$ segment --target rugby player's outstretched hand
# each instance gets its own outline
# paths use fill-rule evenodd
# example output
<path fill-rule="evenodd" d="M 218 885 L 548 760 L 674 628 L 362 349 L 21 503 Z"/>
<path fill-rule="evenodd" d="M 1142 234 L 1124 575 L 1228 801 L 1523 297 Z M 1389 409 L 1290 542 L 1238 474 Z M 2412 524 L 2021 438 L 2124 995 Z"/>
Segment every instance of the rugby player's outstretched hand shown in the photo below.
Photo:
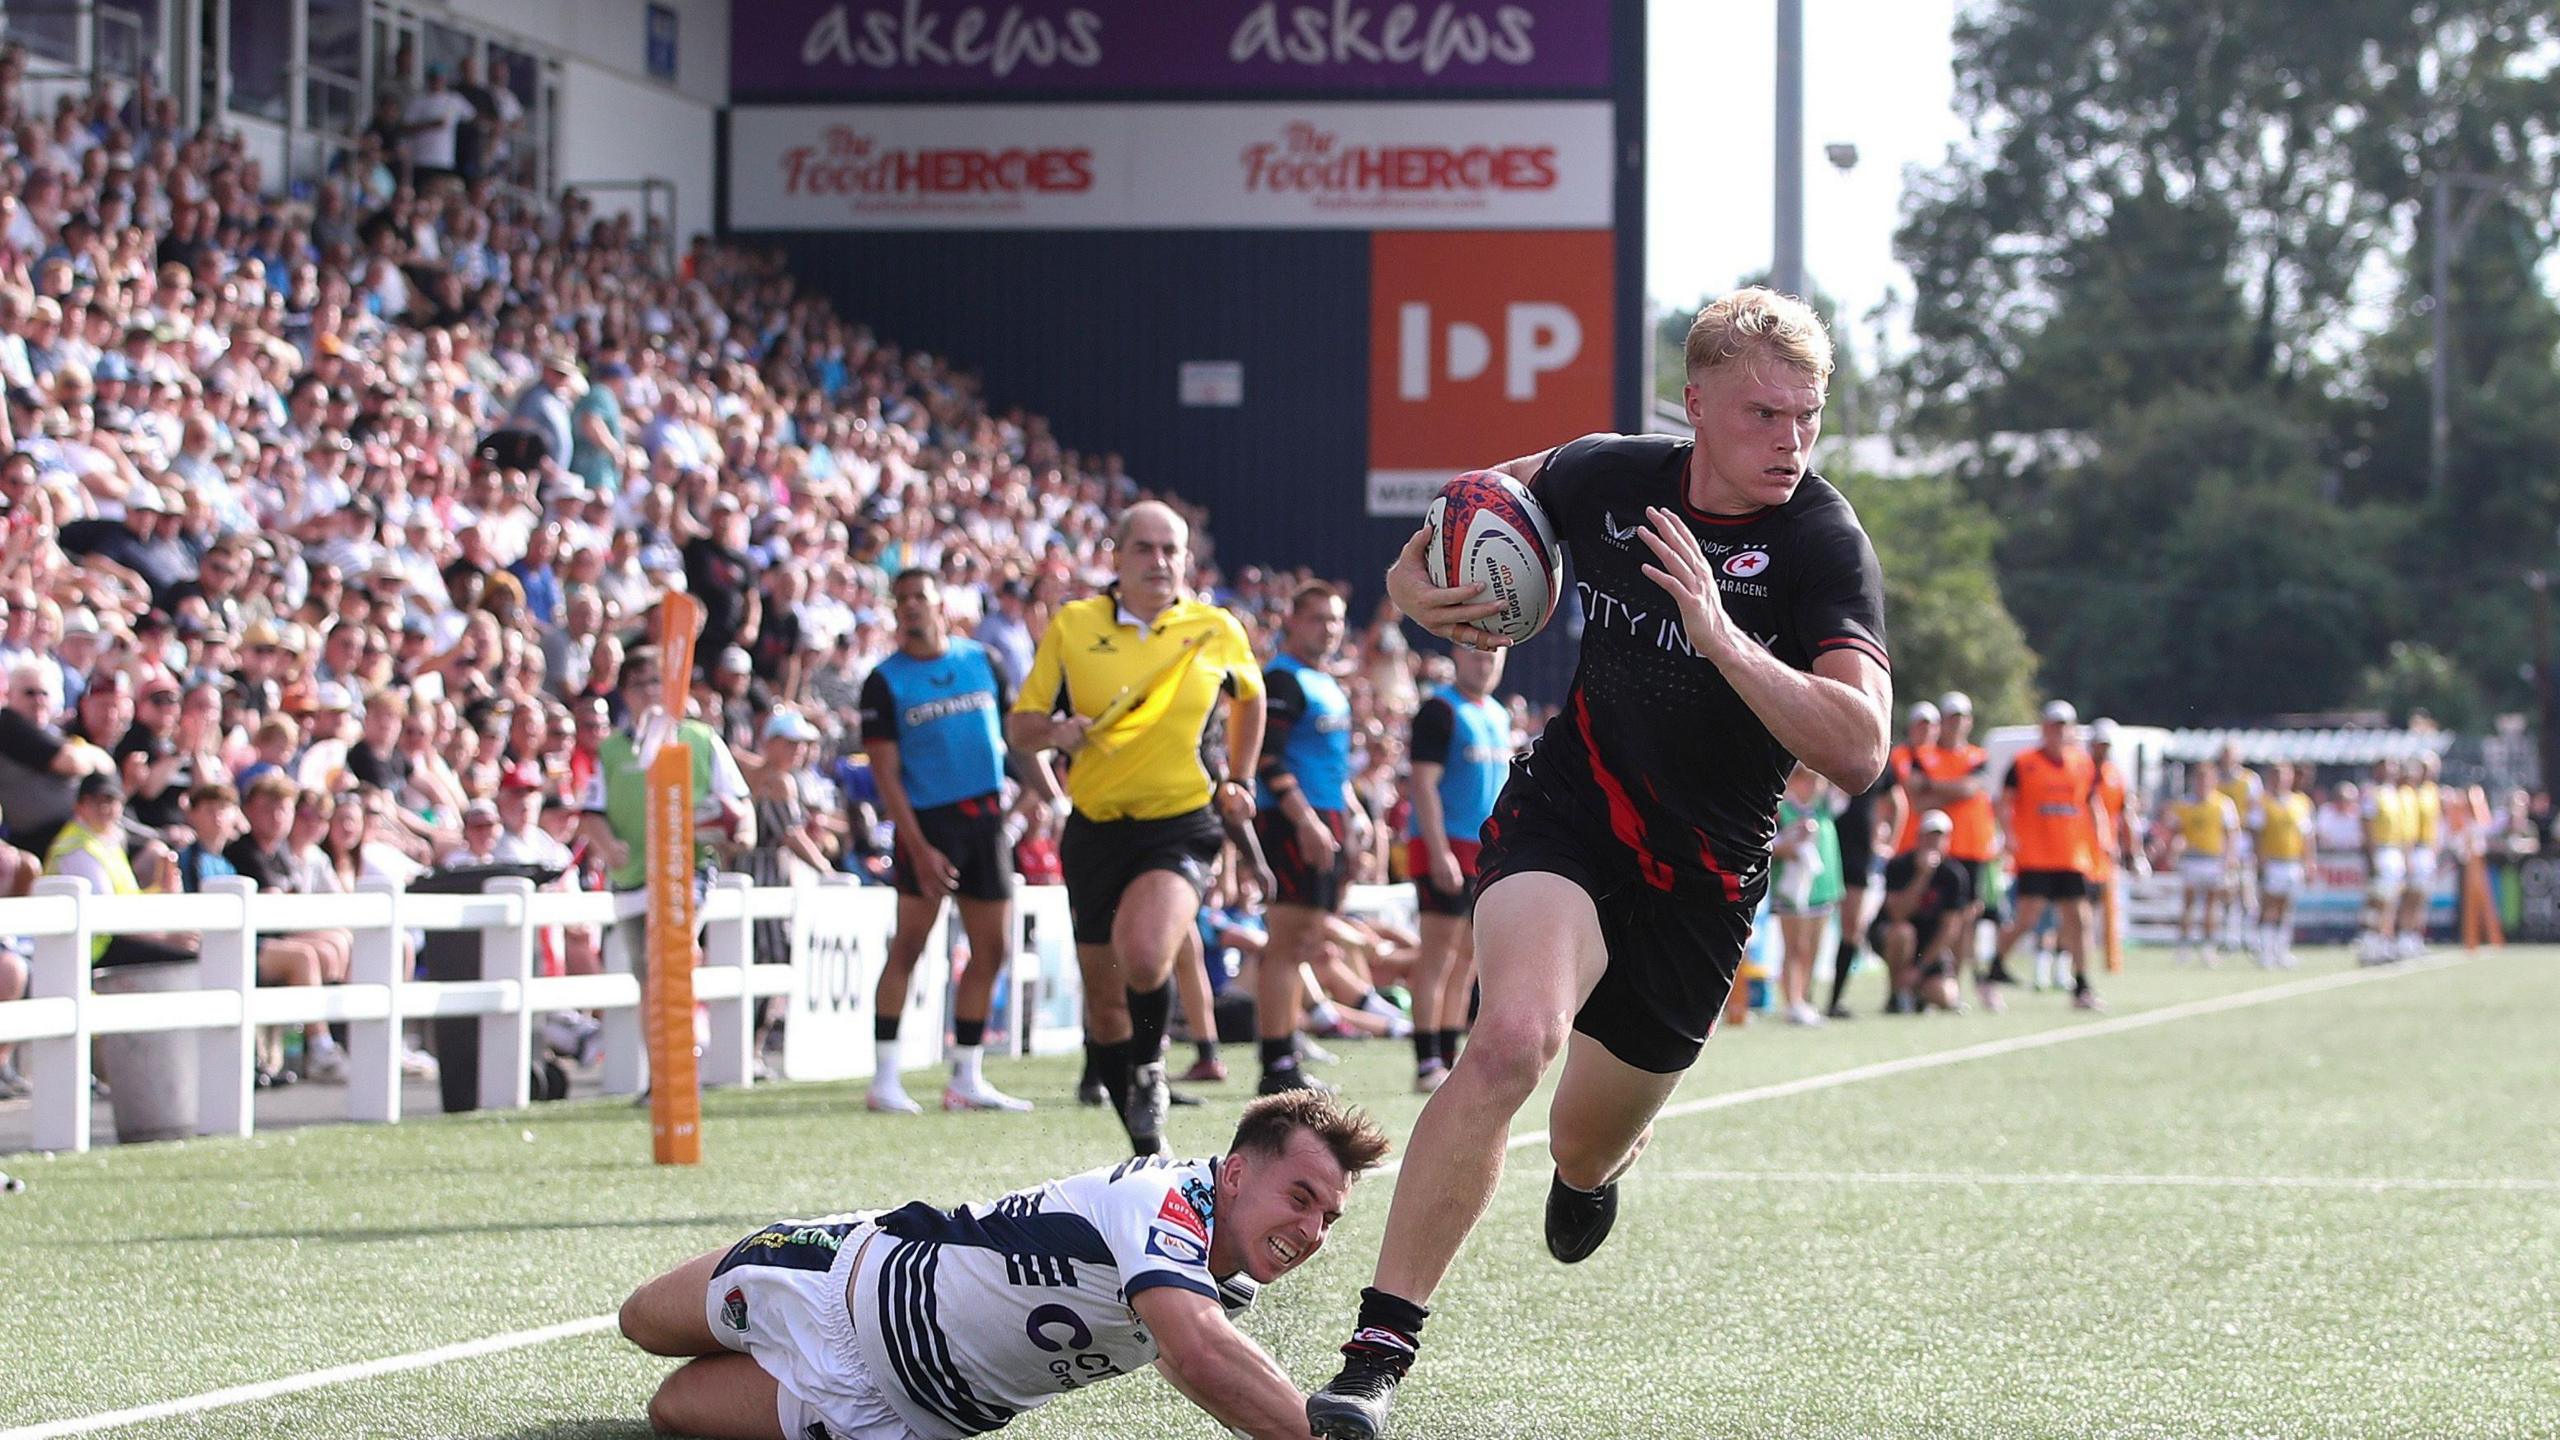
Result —
<path fill-rule="evenodd" d="M 1701 656 L 1719 664 L 1736 650 L 1740 634 L 1724 610 L 1713 569 L 1692 532 L 1679 518 L 1663 507 L 1646 507 L 1647 520 L 1638 533 L 1660 563 L 1643 567 L 1642 573 L 1668 591 L 1679 606 L 1688 643 Z"/>
<path fill-rule="evenodd" d="M 1431 533 L 1427 527 L 1418 530 L 1403 548 L 1385 576 L 1388 593 L 1400 611 L 1431 634 L 1469 648 L 1489 650 L 1509 646 L 1510 640 L 1472 623 L 1499 612 L 1500 602 L 1479 599 L 1480 587 L 1432 585 L 1425 561 Z"/>

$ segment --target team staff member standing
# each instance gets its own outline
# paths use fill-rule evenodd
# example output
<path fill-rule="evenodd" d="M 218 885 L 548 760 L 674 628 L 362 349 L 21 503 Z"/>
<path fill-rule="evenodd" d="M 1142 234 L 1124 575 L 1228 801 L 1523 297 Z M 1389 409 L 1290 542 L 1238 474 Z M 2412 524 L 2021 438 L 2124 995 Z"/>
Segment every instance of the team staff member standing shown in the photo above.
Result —
<path fill-rule="evenodd" d="M 1061 860 L 1085 991 L 1088 1055 L 1141 1154 L 1158 1153 L 1170 1094 L 1163 1067 L 1163 1039 L 1172 1001 L 1171 971 L 1195 919 L 1225 835 L 1216 810 L 1242 821 L 1254 813 L 1253 793 L 1235 778 L 1214 782 L 1201 757 L 1202 736 L 1222 696 L 1227 706 L 1228 777 L 1251 774 L 1259 756 L 1266 715 L 1261 671 L 1241 625 L 1224 609 L 1187 595 L 1188 529 L 1177 513 L 1159 502 L 1140 502 L 1124 512 L 1114 532 L 1117 583 L 1106 593 L 1060 606 L 1039 643 L 1029 677 L 1007 720 L 1008 739 L 1026 755 L 1055 750 L 1068 753 L 1071 812 L 1061 834 Z"/>
<path fill-rule="evenodd" d="M 2219 963 L 2218 937 L 2222 906 L 2230 892 L 2231 838 L 2242 824 L 2235 805 L 2220 788 L 2213 763 L 2201 762 L 2192 770 L 2190 796 L 2170 804 L 2168 814 L 2183 893 L 2176 960 L 2181 966 L 2200 955 L 2207 968 Z"/>
<path fill-rule="evenodd" d="M 1866 789 L 1886 760 L 1890 703 L 1880 567 L 1851 507 L 1830 483 L 1806 473 L 1833 362 L 1830 341 L 1810 306 L 1754 287 L 1706 306 L 1687 339 L 1685 402 L 1694 437 L 1594 435 L 1500 467 L 1531 487 L 1572 556 L 1587 621 L 1566 706 L 1515 767 L 1486 827 L 1476 894 L 1480 1009 L 1466 1056 L 1424 1106 L 1400 1174 L 1380 1258 L 1341 1372 L 1308 1403 L 1317 1434 L 1366 1440 L 1382 1431 L 1393 1390 L 1413 1360 L 1431 1297 L 1500 1178 L 1510 1119 L 1571 1040 L 1548 1126 L 1556 1167 L 1545 1228 L 1551 1254 L 1577 1262 L 1601 1244 L 1615 1219 L 1616 1183 L 1721 1011 L 1763 891 L 1780 790 L 1799 760 L 1849 790 Z M 1430 586 L 1420 530 L 1386 576 L 1398 608 L 1434 634 L 1473 646 L 1497 641 L 1475 624 L 1495 608 L 1467 588 Z"/>
<path fill-rule="evenodd" d="M 2256 950 L 2264 968 L 2291 968 L 2298 963 L 2292 951 L 2295 903 L 2305 884 L 2308 867 L 2315 854 L 2313 815 L 2309 796 L 2296 789 L 2293 765 L 2280 761 L 2271 766 L 2269 786 L 2259 810 L 2255 851 L 2263 868 L 2260 886 L 2262 900 Z"/>
<path fill-rule="evenodd" d="M 1914 789 L 1916 810 L 1941 809 L 1954 825 L 1948 844 L 1948 857 L 1966 872 L 1970 900 L 1957 943 L 1959 978 L 1976 967 L 1978 924 L 1992 895 L 1992 864 L 1999 854 L 1999 837 L 1986 752 L 1969 741 L 1973 704 L 1965 693 L 1952 690 L 1940 698 L 1937 743 L 1916 748 L 1913 759 L 1920 779 Z M 1996 957 L 1990 966 L 1975 973 L 1976 986 L 1986 1009 L 1997 1013 L 2006 1007 L 1998 987 L 2014 982 Z"/>
<path fill-rule="evenodd" d="M 2403 821 L 2405 829 L 2405 883 L 2399 898 L 2398 935 L 2394 958 L 2414 958 L 2424 953 L 2431 899 L 2442 845 L 2444 796 L 2439 779 L 2441 758 L 2431 751 L 2423 752 L 2403 769 Z"/>
<path fill-rule="evenodd" d="M 2109 887 L 2116 884 L 2119 872 L 2138 877 L 2148 874 L 2148 863 L 2141 839 L 2142 831 L 2127 778 L 2111 755 L 2119 733 L 2116 721 L 2104 716 L 2090 724 L 2087 743 L 2097 774 L 2091 810 L 2090 884 L 2093 921 L 2100 929 L 2100 941 L 2110 972 L 2121 969 L 2122 921 L 2122 893 L 2116 892 L 2111 905 Z"/>
<path fill-rule="evenodd" d="M 2002 783 L 2009 806 L 2009 836 L 2018 864 L 2015 913 L 2000 932 L 1992 963 L 1997 969 L 2020 938 L 2035 932 L 2049 907 L 2058 913 L 2061 947 L 2071 957 L 2075 1008 L 2103 1009 L 2090 981 L 2088 880 L 2095 829 L 2091 817 L 2097 789 L 2096 763 L 2071 739 L 2077 713 L 2067 701 L 2050 701 L 2041 712 L 2040 745 L 2017 755 Z"/>
<path fill-rule="evenodd" d="M 1897 810 L 1902 819 L 1893 834 L 1889 856 L 1907 853 L 1918 843 L 1918 824 L 1927 807 L 1919 803 L 1919 788 L 1927 779 L 1919 770 L 1918 753 L 1935 745 L 1941 716 L 1936 705 L 1929 700 L 1916 701 L 1907 709 L 1905 739 L 1889 751 L 1886 772 L 1898 796 Z"/>
<path fill-rule="evenodd" d="M 1279 653 L 1264 671 L 1266 722 L 1258 768 L 1255 826 L 1275 883 L 1268 901 L 1266 958 L 1257 966 L 1256 1009 L 1264 1095 L 1319 1084 L 1302 1074 L 1294 1036 L 1298 1010 L 1299 967 L 1322 958 L 1327 918 L 1340 912 L 1355 854 L 1368 847 L 1370 822 L 1352 790 L 1351 704 L 1327 666 L 1340 646 L 1345 623 L 1345 601 L 1329 586 L 1311 582 L 1292 595 Z"/>
<path fill-rule="evenodd" d="M 948 896 L 955 896 L 971 955 L 954 1006 L 952 1074 L 942 1101 L 946 1110 L 1028 1111 L 1032 1104 L 997 1090 L 983 1076 L 984 1039 L 995 985 L 1010 950 L 1009 921 L 1015 874 L 1005 835 L 1003 714 L 1014 697 L 983 646 L 949 636 L 938 577 L 930 570 L 908 569 L 891 585 L 900 647 L 874 667 L 861 692 L 862 742 L 895 837 L 893 883 L 900 894 L 895 932 L 875 996 L 876 1065 L 867 1103 L 875 1111 L 914 1113 L 920 1108 L 905 1094 L 898 1075 L 899 1031 L 913 969 Z M 1041 760 L 1043 792 L 1054 789 Z"/>
<path fill-rule="evenodd" d="M 1418 897 L 1420 947 L 1411 988 L 1417 1093 L 1436 1091 L 1457 1059 L 1469 994 L 1474 982 L 1472 910 L 1482 828 L 1500 794 L 1510 747 L 1509 714 L 1491 695 L 1504 669 L 1505 651 L 1460 648 L 1454 653 L 1454 682 L 1435 689 L 1415 711 L 1408 750 L 1411 766 L 1408 865 Z"/>

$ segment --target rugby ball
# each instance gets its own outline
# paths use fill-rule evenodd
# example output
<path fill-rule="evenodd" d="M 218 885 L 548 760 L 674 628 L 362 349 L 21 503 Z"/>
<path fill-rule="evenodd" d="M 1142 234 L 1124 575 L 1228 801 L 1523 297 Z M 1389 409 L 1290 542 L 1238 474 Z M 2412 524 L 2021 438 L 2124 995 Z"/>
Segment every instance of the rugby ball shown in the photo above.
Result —
<path fill-rule="evenodd" d="M 1475 624 L 1514 643 L 1524 642 L 1540 631 L 1555 611 L 1563 583 L 1562 551 L 1542 506 L 1521 483 L 1498 471 L 1471 471 L 1453 478 L 1428 505 L 1424 520 L 1429 532 L 1425 568 L 1433 585 L 1477 587 L 1482 599 L 1500 602 L 1502 609 Z"/>

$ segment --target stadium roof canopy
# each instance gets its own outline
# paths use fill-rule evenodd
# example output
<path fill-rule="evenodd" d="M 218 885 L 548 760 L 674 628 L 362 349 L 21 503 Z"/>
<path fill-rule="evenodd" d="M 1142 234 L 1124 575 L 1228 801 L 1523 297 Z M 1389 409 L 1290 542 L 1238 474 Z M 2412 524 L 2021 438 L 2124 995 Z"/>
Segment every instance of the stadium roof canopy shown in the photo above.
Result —
<path fill-rule="evenodd" d="M 2381 759 L 2403 760 L 2430 753 L 2441 755 L 2456 738 L 2449 732 L 2390 729 L 2184 729 L 2168 731 L 2162 749 L 2163 758 L 2182 763 L 2218 758 L 2225 744 L 2236 746 L 2244 764 L 2262 764 L 2283 761 L 2301 765 L 2365 765 Z"/>

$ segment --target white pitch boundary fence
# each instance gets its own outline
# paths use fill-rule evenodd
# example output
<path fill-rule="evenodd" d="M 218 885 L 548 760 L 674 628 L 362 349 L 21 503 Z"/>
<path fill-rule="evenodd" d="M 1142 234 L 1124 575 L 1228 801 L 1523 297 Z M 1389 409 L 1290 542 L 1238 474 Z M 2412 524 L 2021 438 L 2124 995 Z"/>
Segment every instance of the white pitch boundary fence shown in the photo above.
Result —
<path fill-rule="evenodd" d="M 91 1076 L 101 1039 L 192 1034 L 198 1136 L 249 1135 L 254 1130 L 254 1042 L 259 1027 L 343 1022 L 348 1028 L 347 1119 L 392 1124 L 403 1118 L 403 1025 L 418 1020 L 477 1018 L 476 1103 L 485 1110 L 528 1107 L 539 1017 L 560 1010 L 600 1011 L 604 1027 L 601 1090 L 635 1096 L 647 1086 L 638 983 L 624 929 L 643 926 L 644 896 L 540 891 L 521 878 L 493 878 L 482 895 L 428 895 L 369 880 L 347 895 L 262 894 L 245 878 L 213 878 L 200 895 L 97 896 L 77 877 L 45 877 L 26 898 L 0 900 L 0 934 L 29 936 L 34 947 L 28 998 L 0 1004 L 0 1044 L 19 1042 L 19 1067 L 35 1085 L 33 1148 L 78 1152 L 91 1148 Z M 894 926 L 896 895 L 830 876 L 826 883 L 757 888 L 741 875 L 716 876 L 699 909 L 704 931 L 694 990 L 710 1021 L 699 1072 L 706 1087 L 753 1084 L 756 1002 L 781 995 L 788 1004 L 782 1072 L 787 1081 L 868 1077 L 874 1065 L 872 996 Z M 1025 885 L 1014 898 L 1014 948 L 989 1045 L 1005 1054 L 1065 1053 L 1081 1044 L 1082 994 L 1063 889 Z M 348 981 L 316 987 L 258 986 L 255 958 L 261 936 L 343 928 L 354 937 Z M 931 1066 L 943 1056 L 953 926 L 948 917 L 926 941 L 901 1024 L 902 1067 Z M 92 971 L 91 950 L 99 936 L 190 932 L 202 938 L 193 966 L 143 966 L 187 988 L 120 990 L 120 970 Z M 603 974 L 552 977 L 535 973 L 540 932 L 559 926 L 603 926 Z M 408 940 L 414 932 L 477 934 L 478 976 L 467 979 L 409 979 Z M 1350 905 L 1362 913 L 1411 913 L 1407 887 L 1355 886 Z M 789 963 L 755 963 L 755 924 L 784 921 L 791 937 Z"/>

